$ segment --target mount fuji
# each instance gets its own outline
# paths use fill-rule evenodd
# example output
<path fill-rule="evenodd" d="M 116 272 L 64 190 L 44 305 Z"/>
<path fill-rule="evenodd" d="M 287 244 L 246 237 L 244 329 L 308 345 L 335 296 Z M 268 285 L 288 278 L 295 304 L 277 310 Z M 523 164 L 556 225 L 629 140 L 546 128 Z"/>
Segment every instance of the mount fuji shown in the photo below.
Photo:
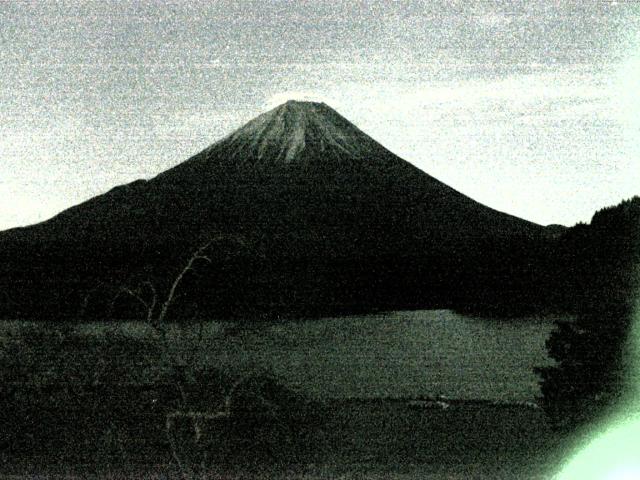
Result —
<path fill-rule="evenodd" d="M 112 294 L 92 293 L 147 276 L 162 287 L 195 248 L 212 238 L 241 239 L 242 249 L 231 240 L 215 249 L 220 253 L 191 295 L 201 314 L 222 316 L 289 315 L 453 305 L 477 294 L 487 270 L 487 257 L 496 258 L 505 244 L 516 239 L 540 239 L 546 235 L 544 227 L 486 207 L 432 177 L 385 148 L 324 103 L 290 101 L 259 116 L 186 161 L 150 179 L 126 184 L 71 208 L 42 223 L 0 233 L 1 281 L 10 301 L 4 315 L 74 317 L 80 305 L 92 296 L 106 297 Z M 104 311 L 104 298 L 94 311 L 98 318 Z"/>

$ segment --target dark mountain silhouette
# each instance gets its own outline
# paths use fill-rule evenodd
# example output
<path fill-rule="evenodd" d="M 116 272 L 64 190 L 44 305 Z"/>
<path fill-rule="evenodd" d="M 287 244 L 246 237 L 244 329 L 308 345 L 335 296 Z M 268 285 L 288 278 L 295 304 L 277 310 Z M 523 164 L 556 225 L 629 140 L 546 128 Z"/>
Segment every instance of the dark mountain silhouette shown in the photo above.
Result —
<path fill-rule="evenodd" d="M 76 316 L 81 304 L 98 302 L 93 315 L 104 315 L 105 302 L 116 287 L 146 276 L 163 289 L 191 252 L 214 237 L 228 239 L 211 247 L 218 253 L 208 271 L 185 285 L 201 312 L 224 316 L 279 315 L 425 306 L 450 306 L 485 297 L 485 288 L 495 288 L 516 265 L 511 262 L 495 269 L 504 248 L 516 240 L 538 242 L 552 234 L 543 227 L 481 205 L 394 155 L 325 104 L 290 101 L 252 120 L 243 127 L 184 162 L 147 181 L 141 180 L 119 187 L 65 211 L 43 223 L 0 233 L 1 279 L 6 298 L 3 316 Z"/>

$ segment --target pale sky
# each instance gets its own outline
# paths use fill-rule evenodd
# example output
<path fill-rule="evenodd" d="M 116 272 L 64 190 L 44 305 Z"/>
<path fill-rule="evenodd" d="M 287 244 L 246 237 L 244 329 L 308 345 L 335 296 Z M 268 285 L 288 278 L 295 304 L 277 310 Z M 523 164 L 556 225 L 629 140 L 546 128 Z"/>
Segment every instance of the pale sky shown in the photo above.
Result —
<path fill-rule="evenodd" d="M 0 229 L 38 222 L 119 184 L 153 176 L 191 156 L 263 111 L 291 98 L 324 101 L 398 155 L 460 191 L 489 206 L 542 224 L 587 222 L 595 210 L 640 193 L 640 3 L 634 0 L 518 1 L 426 1 L 422 2 L 270 1 L 4 1 L 0 4 Z"/>

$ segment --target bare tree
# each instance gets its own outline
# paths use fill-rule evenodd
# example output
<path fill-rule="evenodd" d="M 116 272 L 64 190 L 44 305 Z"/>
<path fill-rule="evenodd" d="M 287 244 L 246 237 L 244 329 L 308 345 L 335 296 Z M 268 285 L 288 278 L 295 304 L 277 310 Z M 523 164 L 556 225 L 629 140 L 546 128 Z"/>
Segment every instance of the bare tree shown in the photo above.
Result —
<path fill-rule="evenodd" d="M 186 358 L 171 359 L 171 351 L 166 324 L 171 307 L 180 296 L 179 290 L 184 280 L 190 272 L 195 272 L 200 264 L 212 264 L 213 260 L 208 252 L 214 244 L 223 240 L 231 239 L 240 246 L 245 246 L 243 238 L 217 235 L 196 249 L 173 279 L 164 298 L 151 280 L 145 279 L 132 286 L 121 286 L 113 300 L 112 306 L 122 294 L 131 297 L 144 309 L 146 322 L 160 336 L 164 351 L 163 358 L 169 368 L 184 367 L 177 370 L 178 376 L 174 380 L 179 393 L 179 406 L 166 414 L 165 421 L 165 432 L 173 458 L 182 475 L 186 479 L 198 476 L 193 467 L 186 459 L 184 450 L 179 443 L 186 443 L 191 451 L 191 457 L 199 457 L 199 474 L 205 479 L 208 462 L 208 449 L 210 440 L 207 436 L 207 425 L 219 428 L 220 422 L 230 418 L 232 414 L 232 400 L 236 391 L 249 377 L 239 376 L 226 388 L 221 384 L 222 402 L 204 410 L 195 408 L 190 402 L 185 387 L 188 380 L 184 370 L 193 365 L 198 347 L 187 349 Z M 197 345 L 202 345 L 204 324 L 200 323 L 196 340 Z M 178 430 L 178 425 L 183 426 L 188 425 L 188 432 Z M 177 437 L 181 432 L 183 436 L 179 442 Z M 193 319 L 197 317 L 197 309 Z"/>
<path fill-rule="evenodd" d="M 170 308 L 180 296 L 179 288 L 188 274 L 196 271 L 198 264 L 212 264 L 213 260 L 207 252 L 215 244 L 227 240 L 231 240 L 239 247 L 246 250 L 247 244 L 241 235 L 219 234 L 212 237 L 196 249 L 188 259 L 182 268 L 173 279 L 164 298 L 158 290 L 151 279 L 145 278 L 132 285 L 123 285 L 118 288 L 116 295 L 112 298 L 110 315 L 112 314 L 118 299 L 124 295 L 130 296 L 144 309 L 146 322 L 156 330 L 165 324 Z M 83 300 L 83 312 L 86 308 L 86 304 L 94 290 L 90 290 Z"/>
<path fill-rule="evenodd" d="M 177 292 L 180 285 L 189 272 L 194 270 L 197 264 L 201 262 L 212 264 L 212 259 L 204 252 L 215 242 L 221 240 L 226 237 L 218 236 L 207 242 L 195 250 L 184 266 L 175 277 L 172 282 L 165 298 L 161 303 L 159 312 L 157 308 L 160 300 L 158 292 L 152 281 L 148 279 L 142 281 L 134 287 L 122 286 L 114 299 L 114 303 L 119 296 L 124 294 L 128 295 L 137 301 L 145 310 L 147 323 L 156 329 L 163 325 L 170 307 L 178 297 Z"/>
<path fill-rule="evenodd" d="M 213 242 L 214 240 L 207 242 L 207 243 L 195 251 L 185 266 L 176 277 L 171 285 L 168 295 L 162 305 L 160 312 L 156 321 L 158 325 L 162 324 L 172 303 L 176 296 L 176 292 L 178 287 L 187 273 L 193 269 L 196 262 L 201 261 L 211 264 L 212 262 L 209 256 L 205 255 L 205 252 Z"/>

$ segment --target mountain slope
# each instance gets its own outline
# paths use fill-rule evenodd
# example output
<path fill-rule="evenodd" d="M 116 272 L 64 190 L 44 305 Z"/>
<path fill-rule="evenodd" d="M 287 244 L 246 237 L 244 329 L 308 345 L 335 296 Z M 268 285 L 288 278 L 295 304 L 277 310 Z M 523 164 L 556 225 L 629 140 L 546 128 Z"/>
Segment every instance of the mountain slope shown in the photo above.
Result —
<path fill-rule="evenodd" d="M 5 260 L 3 282 L 29 285 L 29 291 L 12 294 L 13 298 L 41 297 L 39 290 L 61 290 L 50 282 L 65 285 L 63 294 L 45 293 L 46 303 L 64 301 L 66 314 L 71 316 L 74 303 L 97 284 L 123 284 L 143 270 L 163 283 L 190 251 L 215 235 L 240 237 L 250 250 L 218 265 L 232 287 L 217 285 L 218 299 L 206 308 L 227 315 L 244 308 L 275 311 L 362 309 L 448 303 L 468 293 L 450 291 L 479 269 L 478 262 L 486 252 L 494 252 L 508 239 L 516 237 L 537 238 L 544 235 L 544 228 L 483 206 L 402 160 L 325 104 L 291 101 L 261 115 L 193 157 L 147 181 L 138 181 L 115 189 L 72 208 L 39 225 L 0 233 L 0 247 Z M 12 257 L 18 251 L 30 253 L 30 258 L 40 258 L 30 274 L 23 271 L 24 256 Z M 200 305 L 212 302 L 199 298 Z M 248 292 L 244 299 L 238 291 Z"/>

